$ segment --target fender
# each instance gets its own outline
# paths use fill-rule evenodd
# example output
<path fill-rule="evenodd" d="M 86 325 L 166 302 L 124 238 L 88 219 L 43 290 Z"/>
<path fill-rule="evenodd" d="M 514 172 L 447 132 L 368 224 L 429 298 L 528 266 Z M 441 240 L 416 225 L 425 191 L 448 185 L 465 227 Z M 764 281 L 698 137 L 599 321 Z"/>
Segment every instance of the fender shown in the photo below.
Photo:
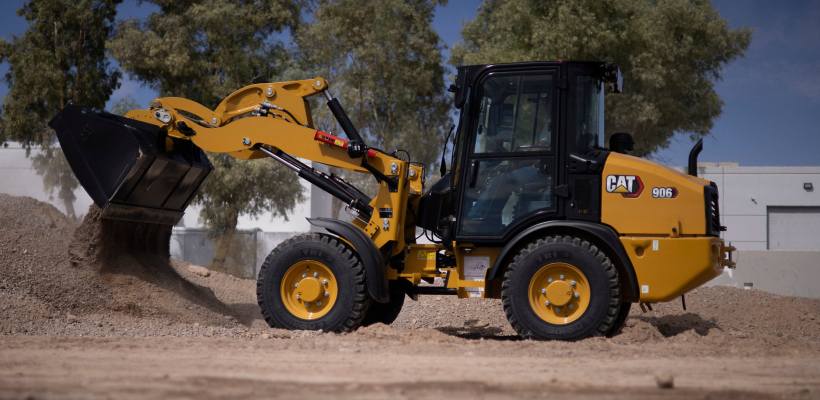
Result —
<path fill-rule="evenodd" d="M 307 218 L 308 222 L 313 225 L 324 228 L 328 231 L 342 238 L 351 244 L 359 255 L 365 270 L 366 284 L 369 293 L 374 300 L 380 303 L 385 303 L 389 302 L 389 292 L 387 275 L 384 270 L 385 263 L 379 250 L 371 238 L 367 236 L 365 232 L 352 224 L 342 221 L 326 218 Z"/>
<path fill-rule="evenodd" d="M 536 224 L 524 230 L 507 243 L 486 275 L 488 281 L 499 277 L 503 268 L 514 256 L 517 250 L 533 236 L 546 231 L 558 231 L 555 233 L 566 233 L 581 236 L 592 242 L 608 255 L 618 271 L 623 288 L 623 300 L 637 300 L 640 295 L 638 291 L 639 286 L 633 266 L 616 233 L 610 228 L 604 225 L 590 222 L 569 220 L 549 221 Z"/>

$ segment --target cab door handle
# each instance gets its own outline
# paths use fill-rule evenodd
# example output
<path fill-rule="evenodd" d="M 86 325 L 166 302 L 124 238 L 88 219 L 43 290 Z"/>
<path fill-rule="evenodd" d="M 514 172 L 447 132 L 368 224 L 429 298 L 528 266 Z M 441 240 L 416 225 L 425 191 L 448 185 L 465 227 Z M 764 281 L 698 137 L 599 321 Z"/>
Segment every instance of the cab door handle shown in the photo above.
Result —
<path fill-rule="evenodd" d="M 476 183 L 478 172 L 478 168 L 479 160 L 472 160 L 470 166 L 470 175 L 469 182 L 468 186 L 472 188 L 473 186 L 474 188 Z"/>

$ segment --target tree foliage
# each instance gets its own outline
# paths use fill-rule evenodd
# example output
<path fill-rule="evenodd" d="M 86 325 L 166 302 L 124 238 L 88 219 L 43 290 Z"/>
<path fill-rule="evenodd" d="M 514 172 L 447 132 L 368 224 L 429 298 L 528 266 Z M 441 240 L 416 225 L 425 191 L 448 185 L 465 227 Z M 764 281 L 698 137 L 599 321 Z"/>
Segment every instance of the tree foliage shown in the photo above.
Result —
<path fill-rule="evenodd" d="M 110 112 L 117 115 L 123 116 L 129 112 L 141 108 L 134 98 L 130 95 L 127 95 L 115 102 L 110 106 Z"/>
<path fill-rule="evenodd" d="M 283 44 L 271 36 L 295 24 L 299 14 L 295 4 L 288 0 L 247 0 L 233 1 L 209 0 L 149 0 L 161 9 L 143 20 L 133 19 L 123 20 L 117 25 L 115 35 L 108 45 L 111 53 L 125 71 L 164 96 L 173 96 L 187 98 L 213 109 L 226 97 L 234 91 L 249 84 L 270 81 L 277 76 L 278 64 L 285 56 Z"/>
<path fill-rule="evenodd" d="M 238 258 L 232 252 L 239 250 L 233 237 L 235 233 L 239 215 L 258 217 L 265 211 L 271 212 L 272 216 L 281 216 L 287 218 L 288 212 L 305 199 L 302 194 L 303 188 L 297 177 L 290 169 L 268 159 L 248 160 L 237 160 L 225 154 L 208 153 L 215 169 L 193 204 L 201 205 L 200 220 L 208 229 L 210 236 L 219 239 L 212 267 L 218 270 L 225 270 L 225 262 L 229 257 Z"/>
<path fill-rule="evenodd" d="M 32 146 L 39 146 L 43 149 L 35 155 L 33 164 L 37 173 L 42 176 L 45 190 L 50 195 L 56 190 L 69 215 L 73 215 L 74 190 L 79 186 L 60 149 L 55 146 L 55 133 L 46 125 L 69 101 L 96 109 L 102 110 L 113 91 L 119 87 L 120 72 L 110 67 L 103 45 L 112 31 L 117 5 L 123 0 L 29 0 L 17 11 L 17 15 L 25 18 L 30 27 L 20 36 L 13 36 L 10 41 L 0 38 L 0 62 L 8 62 L 9 70 L 4 79 L 10 90 L 3 100 L 0 124 L 0 143 L 10 140 L 21 142 L 30 156 Z"/>
<path fill-rule="evenodd" d="M 441 144 L 449 122 L 450 100 L 445 91 L 443 62 L 441 52 L 444 46 L 432 23 L 435 7 L 446 2 L 431 0 L 383 0 L 364 2 L 353 0 L 313 1 L 309 22 L 301 27 L 294 36 L 294 59 L 301 73 L 325 77 L 331 84 L 330 90 L 339 100 L 368 145 L 392 152 L 398 149 L 406 149 L 414 161 L 426 164 L 429 172 L 441 150 Z M 344 136 L 322 101 L 316 101 L 313 107 L 314 121 L 318 128 Z M 335 170 L 369 193 L 376 189 L 372 176 L 352 175 Z M 338 214 L 339 202 L 335 201 L 334 214 Z M 405 153 L 398 153 L 399 158 L 407 159 Z"/>
<path fill-rule="evenodd" d="M 153 0 L 161 11 L 150 15 L 144 20 L 129 19 L 118 23 L 113 39 L 107 44 L 111 54 L 133 78 L 159 92 L 161 96 L 175 96 L 189 99 L 213 109 L 229 94 L 249 84 L 280 81 L 280 68 L 286 57 L 284 46 L 273 35 L 295 25 L 299 15 L 294 3 L 287 0 L 244 0 L 227 2 L 218 0 Z M 235 159 L 224 154 L 208 153 L 216 170 L 203 186 L 194 203 L 201 206 L 200 219 L 212 236 L 220 238 L 212 265 L 215 269 L 223 269 L 226 260 L 231 254 L 238 218 L 242 215 L 257 216 L 266 211 L 285 216 L 302 198 L 302 188 L 293 172 L 269 160 L 248 161 Z"/>
<path fill-rule="evenodd" d="M 733 30 L 712 6 L 710 0 L 564 0 L 560 1 L 518 0 L 501 1 L 485 0 L 474 20 L 465 23 L 461 32 L 464 41 L 453 46 L 451 61 L 453 65 L 564 59 L 614 61 L 623 71 L 626 90 L 622 95 L 606 96 L 606 133 L 629 132 L 635 140 L 635 154 L 646 157 L 661 148 L 665 148 L 676 134 L 688 135 L 692 140 L 709 133 L 716 118 L 721 114 L 723 103 L 714 90 L 714 83 L 721 79 L 721 69 L 744 54 L 750 43 L 752 30 L 746 27 Z"/>

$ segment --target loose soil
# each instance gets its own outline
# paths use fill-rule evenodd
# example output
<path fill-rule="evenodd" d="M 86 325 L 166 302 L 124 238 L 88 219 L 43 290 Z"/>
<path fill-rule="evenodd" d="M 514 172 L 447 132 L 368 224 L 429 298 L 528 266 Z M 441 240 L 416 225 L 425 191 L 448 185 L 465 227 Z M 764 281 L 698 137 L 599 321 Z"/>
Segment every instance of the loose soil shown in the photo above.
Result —
<path fill-rule="evenodd" d="M 391 327 L 379 324 L 344 335 L 269 329 L 258 312 L 255 281 L 240 279 L 168 258 L 169 229 L 99 219 L 99 210 L 93 205 L 78 227 L 55 208 L 32 198 L 0 196 L 0 398 L 213 398 L 257 396 L 289 398 L 306 393 L 323 398 L 540 398 L 566 395 L 584 398 L 820 398 L 820 299 L 798 298 L 726 287 L 699 288 L 686 295 L 687 311 L 677 302 L 657 304 L 646 314 L 634 305 L 623 332 L 612 338 L 592 338 L 573 343 L 524 341 L 513 333 L 497 300 L 460 300 L 446 296 L 421 296 L 419 302 L 408 299 L 400 316 Z M 658 389 L 656 379 L 674 379 L 674 389 Z"/>

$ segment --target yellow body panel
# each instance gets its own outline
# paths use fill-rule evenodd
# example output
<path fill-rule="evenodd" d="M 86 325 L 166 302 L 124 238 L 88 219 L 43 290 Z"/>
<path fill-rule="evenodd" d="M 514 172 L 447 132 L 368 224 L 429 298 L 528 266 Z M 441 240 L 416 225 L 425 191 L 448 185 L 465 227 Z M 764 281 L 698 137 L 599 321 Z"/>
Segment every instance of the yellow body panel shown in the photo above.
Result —
<path fill-rule="evenodd" d="M 704 235 L 706 231 L 706 222 L 704 188 L 709 182 L 677 171 L 652 161 L 613 152 L 607 157 L 602 176 L 601 222 L 613 227 L 622 235 Z M 609 176 L 618 177 L 639 177 L 644 187 L 641 193 L 636 197 L 626 197 L 624 186 L 617 186 L 611 191 L 607 191 L 607 180 Z M 675 198 L 653 197 L 653 188 L 665 189 L 674 187 L 678 192 Z M 631 185 L 637 185 L 638 181 L 634 180 Z M 672 227 L 676 227 L 676 232 L 672 232 Z"/>
<path fill-rule="evenodd" d="M 640 302 L 662 302 L 671 300 L 707 282 L 723 273 L 725 249 L 723 239 L 712 237 L 684 238 L 654 237 L 621 237 L 621 241 L 634 266 L 640 290 Z"/>
<path fill-rule="evenodd" d="M 403 270 L 399 273 L 396 269 L 388 268 L 388 279 L 406 278 L 415 285 L 419 284 L 423 278 L 442 278 L 446 276 L 446 273 L 440 272 L 436 266 L 436 260 L 437 252 L 443 249 L 443 246 L 432 244 L 410 244 L 408 255 L 405 260 Z"/>
<path fill-rule="evenodd" d="M 458 298 L 485 298 L 490 297 L 487 292 L 488 288 L 486 280 L 486 272 L 495 262 L 502 249 L 493 247 L 477 247 L 468 243 L 457 244 L 455 255 L 457 268 L 451 273 L 448 287 L 458 289 Z"/>

